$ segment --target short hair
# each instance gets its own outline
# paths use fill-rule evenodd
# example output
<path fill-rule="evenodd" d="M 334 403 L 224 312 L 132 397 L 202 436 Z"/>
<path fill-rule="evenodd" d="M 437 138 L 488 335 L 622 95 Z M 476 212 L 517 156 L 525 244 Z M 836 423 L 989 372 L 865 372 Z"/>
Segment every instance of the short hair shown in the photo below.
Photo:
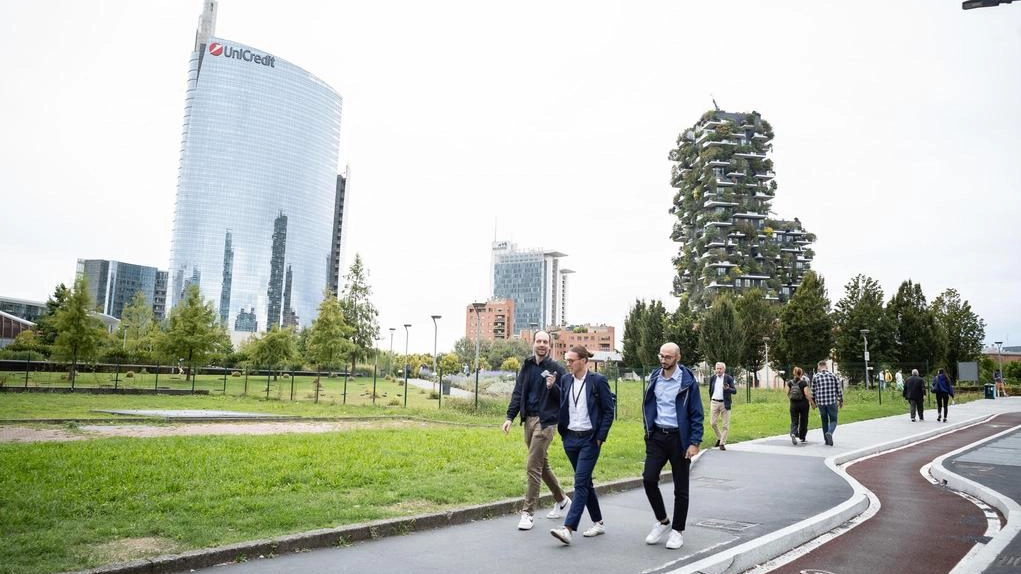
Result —
<path fill-rule="evenodd" d="M 541 329 L 534 332 L 532 338 L 534 343 L 540 333 L 546 335 L 546 339 L 547 341 L 551 341 L 552 339 L 551 335 L 546 331 Z"/>
<path fill-rule="evenodd" d="M 589 359 L 593 355 L 588 351 L 586 347 L 582 345 L 575 345 L 570 348 L 569 351 L 575 353 L 579 359 Z"/>
<path fill-rule="evenodd" d="M 916 369 L 912 369 L 911 373 L 913 376 L 917 376 L 919 373 L 920 372 Z"/>
<path fill-rule="evenodd" d="M 716 362 L 714 366 L 715 367 L 723 366 L 725 370 L 726 367 L 726 364 L 723 362 Z"/>
<path fill-rule="evenodd" d="M 817 364 L 817 367 L 820 368 L 824 369 L 828 368 L 828 360 L 826 359 L 822 359 L 824 360 L 820 360 Z"/>

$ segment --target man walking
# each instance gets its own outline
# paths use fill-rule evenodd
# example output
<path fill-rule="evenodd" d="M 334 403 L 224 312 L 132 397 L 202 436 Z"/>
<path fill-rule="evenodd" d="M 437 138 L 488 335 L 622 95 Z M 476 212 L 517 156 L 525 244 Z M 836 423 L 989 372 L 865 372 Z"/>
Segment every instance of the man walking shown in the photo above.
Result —
<path fill-rule="evenodd" d="M 828 369 L 827 360 L 822 360 L 817 363 L 817 371 L 812 381 L 812 407 L 818 407 L 821 419 L 821 425 L 824 435 L 825 445 L 834 446 L 833 433 L 837 425 L 838 411 L 843 405 L 842 387 L 839 381 Z"/>
<path fill-rule="evenodd" d="M 533 527 L 535 510 L 538 503 L 541 479 L 550 490 L 556 502 L 553 509 L 546 515 L 548 519 L 562 518 L 571 502 L 562 489 L 548 462 L 548 449 L 553 439 L 560 412 L 560 391 L 555 382 L 566 373 L 565 369 L 550 357 L 550 335 L 544 331 L 536 331 L 533 340 L 533 355 L 525 359 L 518 374 L 502 430 L 507 434 L 515 417 L 520 414 L 524 430 L 524 438 L 528 451 L 526 462 L 527 486 L 518 529 L 529 530 Z"/>
<path fill-rule="evenodd" d="M 643 472 L 643 486 L 657 521 L 645 540 L 647 544 L 658 544 L 668 532 L 667 549 L 679 549 L 683 544 L 683 532 L 685 528 L 689 501 L 689 469 L 692 458 L 698 454 L 703 432 L 704 412 L 698 385 L 691 370 L 679 364 L 680 348 L 674 343 L 667 343 L 661 346 L 659 353 L 660 369 L 653 371 L 643 401 L 646 454 Z M 674 489 L 674 500 L 672 522 L 668 517 L 659 484 L 661 471 L 668 461 L 671 466 Z"/>
<path fill-rule="evenodd" d="M 904 398 L 908 400 L 910 405 L 910 413 L 911 421 L 915 423 L 917 411 L 917 416 L 920 421 L 924 421 L 923 403 L 926 392 L 925 387 L 925 381 L 920 377 L 917 369 L 913 369 L 910 376 L 905 383 L 903 393 Z"/>
<path fill-rule="evenodd" d="M 718 361 L 715 365 L 715 375 L 709 380 L 710 410 L 710 424 L 717 438 L 716 445 L 721 450 L 726 450 L 727 437 L 729 433 L 730 418 L 732 405 L 732 395 L 737 392 L 733 377 L 726 373 L 726 364 Z M 722 430 L 717 424 L 722 418 Z"/>

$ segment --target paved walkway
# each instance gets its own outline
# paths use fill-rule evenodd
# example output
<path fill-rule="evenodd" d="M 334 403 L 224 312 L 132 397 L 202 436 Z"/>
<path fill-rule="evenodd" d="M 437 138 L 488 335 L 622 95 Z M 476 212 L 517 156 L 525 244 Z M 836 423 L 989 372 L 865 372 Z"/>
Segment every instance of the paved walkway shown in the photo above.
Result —
<path fill-rule="evenodd" d="M 1021 398 L 976 401 L 950 407 L 951 423 L 911 422 L 906 415 L 840 425 L 834 435 L 835 447 L 824 446 L 820 430 L 809 431 L 807 446 L 792 446 L 787 435 L 728 445 L 728 451 L 705 450 L 693 466 L 691 504 L 683 549 L 672 551 L 642 541 L 654 521 L 641 488 L 600 497 L 608 533 L 592 539 L 577 536 L 573 545 L 564 547 L 547 533 L 560 522 L 538 518 L 533 531 L 516 531 L 517 516 L 499 510 L 494 518 L 309 552 L 287 553 L 262 561 L 249 554 L 247 562 L 200 570 L 212 573 L 309 573 L 372 572 L 376 574 L 418 572 L 464 572 L 535 573 L 539 564 L 545 573 L 623 572 L 628 573 L 739 573 L 754 568 L 765 573 L 763 564 L 822 535 L 831 536 L 846 529 L 849 522 L 869 510 L 871 493 L 844 471 L 841 464 L 980 422 L 997 413 L 1021 412 Z M 966 489 L 999 509 L 1008 519 L 1007 525 L 986 544 L 982 539 L 953 572 L 1018 572 L 1009 560 L 1017 556 L 1021 470 L 1021 443 L 1003 436 L 948 453 L 932 464 L 932 472 L 951 487 Z M 672 500 L 672 487 L 667 479 L 662 485 L 666 500 Z M 996 570 L 999 559 L 1007 569 Z M 996 474 L 984 469 L 994 464 Z M 799 477 L 792 489 L 790 477 Z M 235 556 L 245 550 L 231 548 Z"/>
<path fill-rule="evenodd" d="M 409 378 L 408 383 L 410 385 L 431 391 L 436 390 L 438 384 L 432 381 L 414 378 Z M 450 391 L 450 396 L 461 399 L 467 399 L 474 400 L 475 393 L 451 386 Z"/>

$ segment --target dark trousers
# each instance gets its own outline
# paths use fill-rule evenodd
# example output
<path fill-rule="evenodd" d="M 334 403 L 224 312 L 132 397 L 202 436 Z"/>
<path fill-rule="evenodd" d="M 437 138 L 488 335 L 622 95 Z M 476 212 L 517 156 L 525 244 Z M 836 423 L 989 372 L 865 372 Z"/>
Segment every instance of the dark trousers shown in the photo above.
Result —
<path fill-rule="evenodd" d="M 602 448 L 596 444 L 594 434 L 586 437 L 577 437 L 569 432 L 563 436 L 565 453 L 575 470 L 574 487 L 574 497 L 564 523 L 568 528 L 577 531 L 583 511 L 586 507 L 593 522 L 601 521 L 602 517 L 596 493 L 593 487 L 592 474 Z"/>
<path fill-rule="evenodd" d="M 790 433 L 796 435 L 800 440 L 804 441 L 807 435 L 810 406 L 807 399 L 791 400 L 789 409 L 791 422 Z"/>
<path fill-rule="evenodd" d="M 666 463 L 670 462 L 674 486 L 674 503 L 672 525 L 673 530 L 681 531 L 685 530 L 689 499 L 689 474 L 690 460 L 684 457 L 679 432 L 665 433 L 654 430 L 646 440 L 646 455 L 643 473 L 643 483 L 646 494 L 657 520 L 661 521 L 667 518 L 664 501 L 659 486 L 660 475 Z"/>
<path fill-rule="evenodd" d="M 949 393 L 936 391 L 937 405 L 937 418 L 941 418 L 946 419 L 947 415 L 947 410 L 950 396 Z M 942 410 L 942 415 L 940 414 Z"/>
<path fill-rule="evenodd" d="M 910 415 L 912 420 L 916 419 L 916 411 L 919 420 L 924 420 L 923 404 L 924 404 L 922 399 L 909 399 L 910 407 Z"/>

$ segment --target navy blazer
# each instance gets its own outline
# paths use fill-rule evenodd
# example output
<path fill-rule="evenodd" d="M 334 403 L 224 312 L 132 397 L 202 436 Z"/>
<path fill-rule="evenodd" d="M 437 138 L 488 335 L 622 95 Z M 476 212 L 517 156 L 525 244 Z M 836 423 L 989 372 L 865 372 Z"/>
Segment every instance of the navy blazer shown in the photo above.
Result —
<path fill-rule="evenodd" d="M 586 402 L 595 440 L 605 442 L 614 417 L 612 393 L 606 377 L 601 374 L 589 371 L 586 376 L 584 381 Z M 560 411 L 558 425 L 558 431 L 562 437 L 568 431 L 569 417 L 569 402 L 572 398 L 572 390 L 575 380 L 573 374 L 567 373 L 561 377 L 557 384 L 560 388 Z"/>
<path fill-rule="evenodd" d="M 732 394 L 736 394 L 737 391 L 733 377 L 728 374 L 724 374 L 724 381 L 723 396 L 724 406 L 726 410 L 731 410 L 732 404 Z M 709 384 L 709 397 L 712 398 L 716 379 L 716 375 L 715 372 L 710 375 Z"/>

